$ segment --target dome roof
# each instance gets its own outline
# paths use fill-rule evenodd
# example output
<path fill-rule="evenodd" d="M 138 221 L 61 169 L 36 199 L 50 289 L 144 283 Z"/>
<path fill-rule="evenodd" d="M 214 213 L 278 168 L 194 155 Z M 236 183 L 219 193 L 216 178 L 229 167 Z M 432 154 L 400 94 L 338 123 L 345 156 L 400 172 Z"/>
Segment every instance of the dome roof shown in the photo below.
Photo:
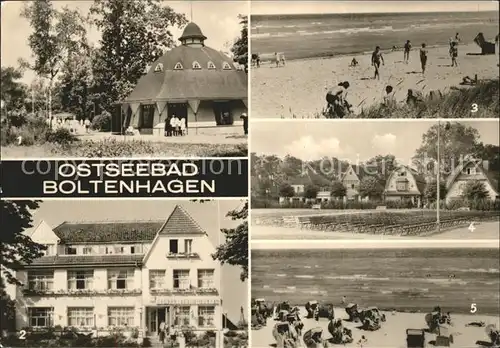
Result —
<path fill-rule="evenodd" d="M 197 24 L 191 22 L 187 24 L 187 25 L 184 29 L 183 33 L 179 39 L 181 42 L 187 39 L 197 39 L 204 40 L 208 39 L 203 34 L 200 28 Z"/>
<path fill-rule="evenodd" d="M 141 102 L 162 100 L 191 99 L 242 99 L 247 98 L 247 73 L 236 69 L 232 59 L 221 52 L 206 46 L 195 47 L 187 45 L 181 45 L 167 52 L 152 64 L 147 74 L 141 77 L 131 94 L 126 98 L 125 102 Z M 188 30 L 189 24 L 183 35 L 196 35 L 195 31 Z M 190 22 L 192 28 L 196 28 L 202 36 L 201 32 L 196 24 Z"/>

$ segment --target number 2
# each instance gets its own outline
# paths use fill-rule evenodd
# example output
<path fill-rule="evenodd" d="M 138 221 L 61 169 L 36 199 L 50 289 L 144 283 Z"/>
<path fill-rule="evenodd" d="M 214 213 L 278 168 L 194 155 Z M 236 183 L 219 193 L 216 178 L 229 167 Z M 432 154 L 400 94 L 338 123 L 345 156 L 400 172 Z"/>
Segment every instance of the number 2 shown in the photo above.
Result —
<path fill-rule="evenodd" d="M 477 307 L 475 303 L 472 303 L 471 306 L 470 312 L 472 313 L 476 313 L 477 311 Z"/>
<path fill-rule="evenodd" d="M 20 340 L 24 340 L 26 339 L 25 335 L 26 337 L 26 331 L 24 330 L 20 330 L 19 334 L 19 338 Z"/>
<path fill-rule="evenodd" d="M 475 113 L 478 112 L 478 105 L 474 103 L 474 104 L 471 105 L 472 109 L 471 108 L 471 113 Z"/>

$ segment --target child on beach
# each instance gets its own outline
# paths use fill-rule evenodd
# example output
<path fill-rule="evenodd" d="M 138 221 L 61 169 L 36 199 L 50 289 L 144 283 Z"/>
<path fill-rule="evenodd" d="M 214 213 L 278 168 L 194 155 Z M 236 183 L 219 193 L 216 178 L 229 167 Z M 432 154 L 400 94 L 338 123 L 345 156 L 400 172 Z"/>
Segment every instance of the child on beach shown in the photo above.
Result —
<path fill-rule="evenodd" d="M 453 41 L 450 49 L 450 53 L 452 61 L 451 66 L 454 67 L 454 66 L 458 67 L 457 59 L 458 55 L 458 45 L 456 41 Z"/>
<path fill-rule="evenodd" d="M 385 65 L 384 59 L 380 50 L 380 46 L 376 46 L 375 50 L 372 54 L 372 64 L 375 68 L 374 80 L 375 79 L 380 79 L 379 69 L 381 62 L 383 66 L 384 65 Z"/>
<path fill-rule="evenodd" d="M 422 72 L 422 74 L 425 74 L 426 65 L 427 61 L 427 56 L 428 52 L 426 48 L 426 44 L 424 43 L 423 42 L 420 51 L 420 57 Z"/>
<path fill-rule="evenodd" d="M 353 58 L 350 64 L 350 67 L 355 67 L 359 64 L 357 60 L 355 59 L 357 58 Z"/>
<path fill-rule="evenodd" d="M 404 46 L 404 61 L 407 65 L 409 61 L 409 59 L 410 51 L 412 46 L 410 40 L 407 40 Z"/>

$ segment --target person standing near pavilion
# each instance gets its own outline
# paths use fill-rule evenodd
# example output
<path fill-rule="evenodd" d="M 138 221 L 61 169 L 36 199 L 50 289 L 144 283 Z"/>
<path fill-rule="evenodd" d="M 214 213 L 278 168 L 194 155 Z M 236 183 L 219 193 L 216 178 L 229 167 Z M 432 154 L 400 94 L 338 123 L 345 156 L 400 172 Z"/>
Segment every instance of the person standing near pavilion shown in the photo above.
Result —
<path fill-rule="evenodd" d="M 248 117 L 246 113 L 242 113 L 241 117 L 239 118 L 241 118 L 243 122 L 243 126 L 244 134 L 247 135 L 248 135 Z"/>

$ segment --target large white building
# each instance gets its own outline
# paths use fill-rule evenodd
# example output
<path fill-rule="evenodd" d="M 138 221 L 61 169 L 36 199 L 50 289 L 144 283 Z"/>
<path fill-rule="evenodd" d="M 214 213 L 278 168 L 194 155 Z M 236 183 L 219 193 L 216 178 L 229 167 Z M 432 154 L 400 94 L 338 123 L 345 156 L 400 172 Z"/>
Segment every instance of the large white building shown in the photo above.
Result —
<path fill-rule="evenodd" d="M 146 335 L 156 335 L 161 322 L 178 327 L 190 327 L 194 330 L 220 330 L 222 323 L 220 288 L 220 264 L 210 256 L 216 250 L 207 235 L 182 207 L 176 206 L 166 221 L 124 222 L 91 222 L 77 223 L 65 222 L 52 229 L 47 223 L 41 222 L 30 235 L 34 241 L 48 246 L 45 255 L 16 271 L 16 277 L 25 285 L 16 287 L 14 291 L 17 302 L 16 315 L 16 329 L 56 326 L 106 330 L 112 327 L 137 328 Z"/>

